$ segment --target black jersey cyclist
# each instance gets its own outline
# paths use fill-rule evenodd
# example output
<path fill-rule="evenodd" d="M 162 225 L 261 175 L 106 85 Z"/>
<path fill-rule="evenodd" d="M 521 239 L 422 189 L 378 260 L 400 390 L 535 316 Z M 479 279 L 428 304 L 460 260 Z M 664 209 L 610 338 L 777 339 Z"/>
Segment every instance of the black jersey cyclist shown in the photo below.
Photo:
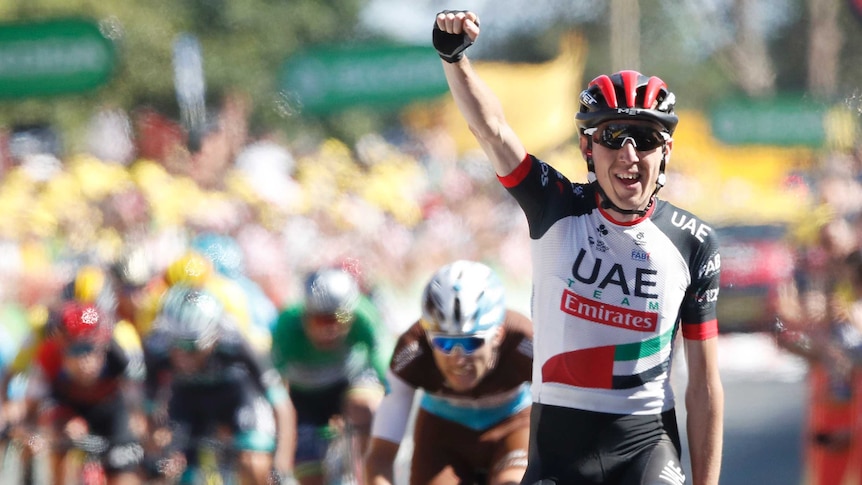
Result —
<path fill-rule="evenodd" d="M 175 473 L 185 465 L 181 478 L 182 483 L 193 481 L 198 467 L 199 445 L 203 439 L 228 433 L 231 438 L 229 445 L 238 453 L 237 464 L 243 483 L 267 484 L 275 473 L 282 478 L 292 473 L 293 419 L 286 391 L 271 364 L 250 346 L 233 323 L 216 296 L 204 290 L 176 284 L 165 293 L 154 323 L 154 330 L 146 339 L 148 372 L 146 389 L 154 432 L 167 428 L 170 432 L 170 443 L 164 453 L 172 466 L 162 467 Z"/>

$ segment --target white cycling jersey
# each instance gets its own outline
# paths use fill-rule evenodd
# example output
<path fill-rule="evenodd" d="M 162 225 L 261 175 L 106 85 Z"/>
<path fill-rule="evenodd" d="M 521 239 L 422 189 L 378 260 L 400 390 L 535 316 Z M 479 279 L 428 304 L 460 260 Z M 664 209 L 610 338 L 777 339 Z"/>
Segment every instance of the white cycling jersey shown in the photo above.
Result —
<path fill-rule="evenodd" d="M 533 281 L 532 316 L 535 334 L 532 395 L 535 402 L 591 411 L 620 414 L 658 414 L 675 406 L 669 378 L 674 337 L 681 325 L 684 338 L 707 339 L 717 335 L 716 304 L 718 294 L 720 261 L 717 241 L 712 228 L 691 214 L 656 198 L 645 215 L 632 222 L 619 222 L 599 207 L 595 185 L 572 183 L 546 163 L 529 155 L 513 173 L 499 179 L 519 203 L 527 217 L 532 243 Z"/>

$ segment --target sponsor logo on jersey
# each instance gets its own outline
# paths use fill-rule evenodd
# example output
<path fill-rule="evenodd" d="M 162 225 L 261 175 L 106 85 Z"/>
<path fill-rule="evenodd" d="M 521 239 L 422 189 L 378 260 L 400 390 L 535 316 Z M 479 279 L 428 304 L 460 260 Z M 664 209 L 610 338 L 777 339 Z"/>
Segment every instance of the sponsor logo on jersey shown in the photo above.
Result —
<path fill-rule="evenodd" d="M 572 275 L 575 280 L 588 285 L 597 284 L 598 289 L 604 289 L 611 285 L 618 286 L 624 295 L 632 295 L 644 298 L 658 298 L 658 294 L 649 292 L 657 286 L 656 278 L 658 271 L 645 268 L 635 268 L 633 278 L 627 275 L 624 266 L 618 263 L 613 263 L 607 268 L 603 268 L 604 259 L 596 258 L 591 269 L 582 267 L 585 263 L 586 250 L 581 248 L 572 268 Z"/>
<path fill-rule="evenodd" d="M 704 304 L 714 303 L 717 302 L 719 294 L 719 288 L 712 288 L 698 294 L 695 300 L 699 303 Z"/>
<path fill-rule="evenodd" d="M 704 242 L 706 237 L 714 230 L 711 227 L 699 221 L 693 217 L 674 211 L 671 218 L 672 224 L 678 228 L 689 233 L 701 242 Z"/>
<path fill-rule="evenodd" d="M 698 274 L 698 278 L 703 278 L 712 276 L 720 271 L 721 265 L 720 254 L 716 252 L 706 263 L 699 268 Z"/>
<path fill-rule="evenodd" d="M 550 166 L 543 162 L 540 162 L 539 165 L 541 173 L 541 177 L 540 178 L 542 187 L 545 187 L 549 184 L 549 176 Z"/>
<path fill-rule="evenodd" d="M 579 198 L 583 198 L 584 196 L 584 189 L 582 185 L 574 185 L 573 183 L 573 194 Z"/>
<path fill-rule="evenodd" d="M 392 370 L 397 373 L 404 369 L 404 367 L 414 360 L 417 356 L 421 354 L 419 343 L 414 341 L 402 348 L 393 356 L 391 366 Z"/>
<path fill-rule="evenodd" d="M 631 255 L 631 259 L 638 261 L 645 262 L 649 260 L 649 254 L 645 251 L 638 249 L 633 249 Z"/>
<path fill-rule="evenodd" d="M 588 240 L 590 245 L 595 247 L 596 251 L 604 252 L 608 251 L 609 248 L 605 242 L 601 239 L 597 240 L 592 236 L 588 236 Z"/>
<path fill-rule="evenodd" d="M 657 329 L 658 321 L 658 313 L 646 312 L 607 304 L 579 296 L 570 290 L 564 289 L 561 301 L 561 310 L 576 317 L 596 323 L 621 328 L 644 332 L 652 332 Z"/>

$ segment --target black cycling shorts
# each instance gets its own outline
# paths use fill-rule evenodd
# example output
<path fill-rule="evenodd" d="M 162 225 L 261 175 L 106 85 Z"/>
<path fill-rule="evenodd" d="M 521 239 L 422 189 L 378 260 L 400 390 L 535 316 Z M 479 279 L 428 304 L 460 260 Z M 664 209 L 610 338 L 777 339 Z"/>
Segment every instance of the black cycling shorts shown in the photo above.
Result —
<path fill-rule="evenodd" d="M 681 465 L 681 447 L 675 411 L 671 410 L 658 415 L 620 415 L 586 411 L 534 403 L 532 407 L 528 467 L 521 484 L 531 485 L 548 479 L 559 485 L 684 485 L 685 479 Z"/>

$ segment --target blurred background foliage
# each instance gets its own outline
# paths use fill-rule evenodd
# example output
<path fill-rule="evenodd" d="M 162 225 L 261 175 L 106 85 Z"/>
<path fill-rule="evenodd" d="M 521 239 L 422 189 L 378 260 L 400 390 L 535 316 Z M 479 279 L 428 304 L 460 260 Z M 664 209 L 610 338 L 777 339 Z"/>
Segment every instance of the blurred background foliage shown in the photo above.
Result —
<path fill-rule="evenodd" d="M 848 104 L 858 113 L 862 72 L 862 22 L 851 10 L 851 0 L 691 0 L 683 2 L 664 0 L 617 0 L 593 2 L 543 0 L 526 10 L 509 1 L 492 2 L 466 1 L 463 6 L 417 0 L 395 12 L 395 2 L 380 0 L 150 0 L 143 2 L 108 2 L 93 0 L 6 0 L 0 3 L 0 18 L 13 22 L 68 16 L 86 16 L 98 22 L 105 36 L 117 43 L 119 63 L 112 81 L 92 93 L 1 102 L 0 124 L 48 121 L 57 125 L 72 139 L 96 106 L 115 106 L 129 110 L 147 105 L 175 119 L 179 118 L 171 67 L 172 43 L 180 33 L 190 33 L 198 37 L 203 49 L 208 104 L 215 104 L 228 92 L 240 91 L 254 103 L 252 129 L 335 136 L 351 143 L 362 133 L 383 130 L 397 114 L 366 109 L 352 109 L 322 117 L 302 116 L 301 107 L 277 92 L 276 77 L 279 66 L 292 54 L 315 45 L 353 43 L 392 36 L 398 26 L 420 25 L 407 40 L 414 43 L 430 42 L 428 31 L 435 11 L 445 8 L 472 8 L 482 13 L 488 27 L 487 40 L 474 49 L 475 58 L 537 64 L 557 57 L 562 35 L 575 31 L 588 43 L 587 55 L 582 59 L 584 78 L 626 67 L 659 74 L 674 88 L 682 109 L 702 109 L 730 95 L 769 96 L 784 92 L 795 92 Z"/>

